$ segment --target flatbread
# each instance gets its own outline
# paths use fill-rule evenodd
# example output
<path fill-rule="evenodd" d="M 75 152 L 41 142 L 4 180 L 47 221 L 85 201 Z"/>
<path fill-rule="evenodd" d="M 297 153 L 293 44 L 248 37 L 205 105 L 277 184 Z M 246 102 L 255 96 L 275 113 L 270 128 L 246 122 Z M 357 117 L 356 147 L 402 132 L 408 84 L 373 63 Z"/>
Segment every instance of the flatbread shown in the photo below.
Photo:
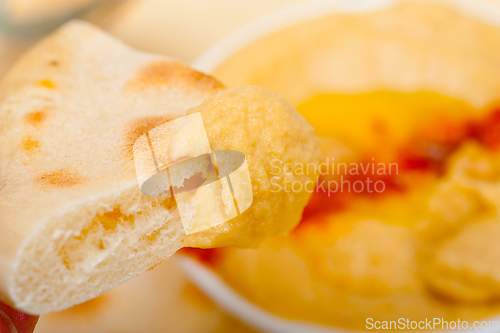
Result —
<path fill-rule="evenodd" d="M 270 174 L 269 158 L 290 162 L 318 163 L 321 155 L 313 129 L 297 111 L 280 97 L 257 87 L 243 87 L 225 91 L 219 82 L 171 59 L 135 51 L 87 23 L 71 22 L 41 42 L 25 55 L 6 77 L 0 88 L 0 288 L 2 300 L 28 313 L 39 314 L 61 310 L 95 297 L 156 266 L 182 246 L 207 247 L 233 245 L 254 246 L 265 237 L 285 233 L 297 224 L 310 194 L 303 191 L 296 193 L 270 193 Z M 141 193 L 134 163 L 134 144 L 141 136 L 160 125 L 184 115 L 194 106 L 190 113 L 201 113 L 212 149 L 235 149 L 246 155 L 254 198 L 252 206 L 235 218 L 210 229 L 187 235 L 172 197 L 151 197 Z M 316 180 L 316 174 L 289 177 L 283 171 L 274 176 L 280 184 L 285 178 L 303 183 Z"/>

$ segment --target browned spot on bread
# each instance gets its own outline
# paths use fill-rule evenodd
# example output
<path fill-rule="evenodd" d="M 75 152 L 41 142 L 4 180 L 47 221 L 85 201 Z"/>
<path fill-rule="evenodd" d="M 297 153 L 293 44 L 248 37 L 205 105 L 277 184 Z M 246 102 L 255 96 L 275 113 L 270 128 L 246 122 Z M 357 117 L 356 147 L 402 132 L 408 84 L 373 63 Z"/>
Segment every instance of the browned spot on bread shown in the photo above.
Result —
<path fill-rule="evenodd" d="M 163 262 L 156 262 L 158 263 L 154 263 L 147 271 L 151 271 L 152 270 L 162 263 Z"/>
<path fill-rule="evenodd" d="M 34 140 L 30 137 L 26 137 L 26 138 L 22 140 L 22 145 L 24 149 L 28 151 L 32 151 L 40 147 L 40 143 L 38 141 Z"/>
<path fill-rule="evenodd" d="M 113 209 L 113 211 L 107 212 L 101 215 L 97 215 L 94 220 L 102 225 L 105 230 L 112 230 L 116 229 L 117 225 L 122 222 L 133 224 L 135 220 L 134 215 L 127 215 L 122 212 L 120 206 L 118 206 Z M 82 233 L 83 235 L 83 230 Z"/>
<path fill-rule="evenodd" d="M 167 198 L 161 202 L 161 204 L 163 207 L 164 208 L 170 211 L 171 211 L 177 207 L 177 204 L 174 198 L 175 197 L 169 197 Z"/>
<path fill-rule="evenodd" d="M 55 60 L 53 60 L 48 63 L 52 66 L 58 66 L 59 65 L 59 61 Z"/>
<path fill-rule="evenodd" d="M 141 239 L 141 240 L 146 242 L 149 245 L 153 245 L 157 240 L 160 234 L 160 230 L 158 229 L 154 231 L 151 234 L 143 236 Z"/>
<path fill-rule="evenodd" d="M 55 89 L 56 87 L 56 86 L 51 80 L 45 79 L 40 81 L 39 80 L 39 84 L 44 87 L 50 89 Z"/>
<path fill-rule="evenodd" d="M 26 123 L 36 126 L 46 120 L 47 116 L 47 112 L 49 109 L 49 107 L 44 107 L 34 111 L 26 114 L 24 118 Z"/>
<path fill-rule="evenodd" d="M 128 158 L 133 159 L 133 147 L 136 140 L 141 136 L 146 133 L 150 130 L 164 123 L 174 119 L 174 117 L 166 116 L 151 116 L 137 119 L 127 124 L 127 128 L 125 134 L 125 153 Z"/>
<path fill-rule="evenodd" d="M 163 86 L 182 86 L 186 88 L 192 88 L 204 92 L 214 92 L 223 88 L 222 84 L 212 77 L 196 71 L 187 66 L 177 62 L 171 61 L 157 61 L 149 64 L 140 70 L 135 78 L 127 83 L 127 87 L 138 90 L 143 90 L 154 87 Z"/>
<path fill-rule="evenodd" d="M 66 170 L 63 169 L 58 171 L 50 173 L 46 173 L 38 178 L 38 182 L 43 185 L 50 186 L 69 187 L 78 184 L 80 181 L 80 179 Z"/>

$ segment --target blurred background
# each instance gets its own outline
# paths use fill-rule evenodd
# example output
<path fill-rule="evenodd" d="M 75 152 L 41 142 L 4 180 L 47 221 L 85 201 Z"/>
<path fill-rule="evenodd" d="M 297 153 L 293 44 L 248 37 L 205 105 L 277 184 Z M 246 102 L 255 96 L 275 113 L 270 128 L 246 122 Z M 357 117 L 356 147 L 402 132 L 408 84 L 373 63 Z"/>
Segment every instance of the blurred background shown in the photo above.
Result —
<path fill-rule="evenodd" d="M 70 16 L 77 16 L 97 24 L 133 47 L 146 51 L 168 55 L 189 64 L 216 42 L 239 27 L 261 16 L 294 3 L 307 2 L 299 0 L 244 1 L 218 0 L 187 0 L 183 1 L 163 0 L 114 0 L 110 1 L 88 0 L 72 0 L 68 1 L 46 0 L 2 0 L 3 15 L 0 42 L 0 56 L 2 60 L 0 67 L 0 73 L 4 72 L 19 54 L 36 40 L 59 25 Z"/>

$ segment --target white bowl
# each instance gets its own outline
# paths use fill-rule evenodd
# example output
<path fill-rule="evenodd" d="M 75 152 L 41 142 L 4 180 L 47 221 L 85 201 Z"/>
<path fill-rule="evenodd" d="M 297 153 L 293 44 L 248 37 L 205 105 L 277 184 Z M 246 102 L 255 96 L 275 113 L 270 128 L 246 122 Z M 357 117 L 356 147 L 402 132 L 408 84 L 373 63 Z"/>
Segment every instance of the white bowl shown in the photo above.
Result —
<path fill-rule="evenodd" d="M 217 43 L 190 65 L 201 72 L 210 73 L 235 53 L 251 43 L 273 32 L 292 24 L 336 13 L 357 13 L 383 9 L 393 5 L 399 0 L 316 0 L 287 7 L 260 18 L 238 29 Z M 284 319 L 255 305 L 237 293 L 215 273 L 197 261 L 182 255 L 176 257 L 179 265 L 194 283 L 219 306 L 232 315 L 252 327 L 262 332 L 277 333 L 350 333 L 355 331 L 330 327 L 308 322 Z M 440 0 L 452 5 L 465 15 L 471 16 L 484 22 L 500 27 L 500 6 L 494 4 L 489 0 Z M 468 330 L 483 333 L 494 333 L 499 331 L 500 327 L 478 330 Z M 500 320 L 500 318 L 495 318 L 491 320 Z M 453 331 L 440 331 L 444 333 Z"/>

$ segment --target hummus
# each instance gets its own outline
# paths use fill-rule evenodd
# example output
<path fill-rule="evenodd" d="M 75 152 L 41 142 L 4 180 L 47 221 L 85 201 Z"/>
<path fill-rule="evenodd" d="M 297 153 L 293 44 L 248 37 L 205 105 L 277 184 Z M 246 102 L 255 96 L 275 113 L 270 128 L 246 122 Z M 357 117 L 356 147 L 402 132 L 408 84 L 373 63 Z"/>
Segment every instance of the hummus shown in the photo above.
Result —
<path fill-rule="evenodd" d="M 310 183 L 314 184 L 318 175 L 314 167 L 300 174 L 289 174 L 283 169 L 274 174 L 272 165 L 282 165 L 288 163 L 303 165 L 318 165 L 321 158 L 321 152 L 317 138 L 311 125 L 287 102 L 279 96 L 258 86 L 248 87 L 244 86 L 230 89 L 207 99 L 200 105 L 189 110 L 187 114 L 200 113 L 213 150 L 234 150 L 244 153 L 248 161 L 253 197 L 252 205 L 238 216 L 223 224 L 189 236 L 184 242 L 186 246 L 203 247 L 216 247 L 226 245 L 242 247 L 256 246 L 267 237 L 285 234 L 295 227 L 300 219 L 300 215 L 312 194 L 305 190 L 305 184 Z M 272 183 L 283 188 L 287 182 L 296 184 L 296 190 L 300 185 L 300 190 L 287 192 L 278 190 L 272 191 Z"/>
<path fill-rule="evenodd" d="M 388 10 L 357 15 L 342 14 L 324 17 L 285 28 L 251 44 L 220 65 L 212 74 L 230 85 L 259 84 L 282 95 L 296 105 L 299 111 L 313 126 L 320 137 L 324 156 L 322 173 L 299 226 L 290 236 L 269 239 L 257 250 L 221 249 L 198 253 L 200 259 L 209 265 L 238 292 L 256 304 L 283 317 L 311 321 L 343 328 L 360 330 L 367 329 L 367 317 L 375 321 L 420 320 L 436 318 L 473 321 L 500 314 L 500 272 L 496 263 L 500 249 L 497 241 L 500 234 L 500 113 L 497 101 L 500 97 L 500 30 L 461 15 L 439 5 L 407 3 Z"/>

